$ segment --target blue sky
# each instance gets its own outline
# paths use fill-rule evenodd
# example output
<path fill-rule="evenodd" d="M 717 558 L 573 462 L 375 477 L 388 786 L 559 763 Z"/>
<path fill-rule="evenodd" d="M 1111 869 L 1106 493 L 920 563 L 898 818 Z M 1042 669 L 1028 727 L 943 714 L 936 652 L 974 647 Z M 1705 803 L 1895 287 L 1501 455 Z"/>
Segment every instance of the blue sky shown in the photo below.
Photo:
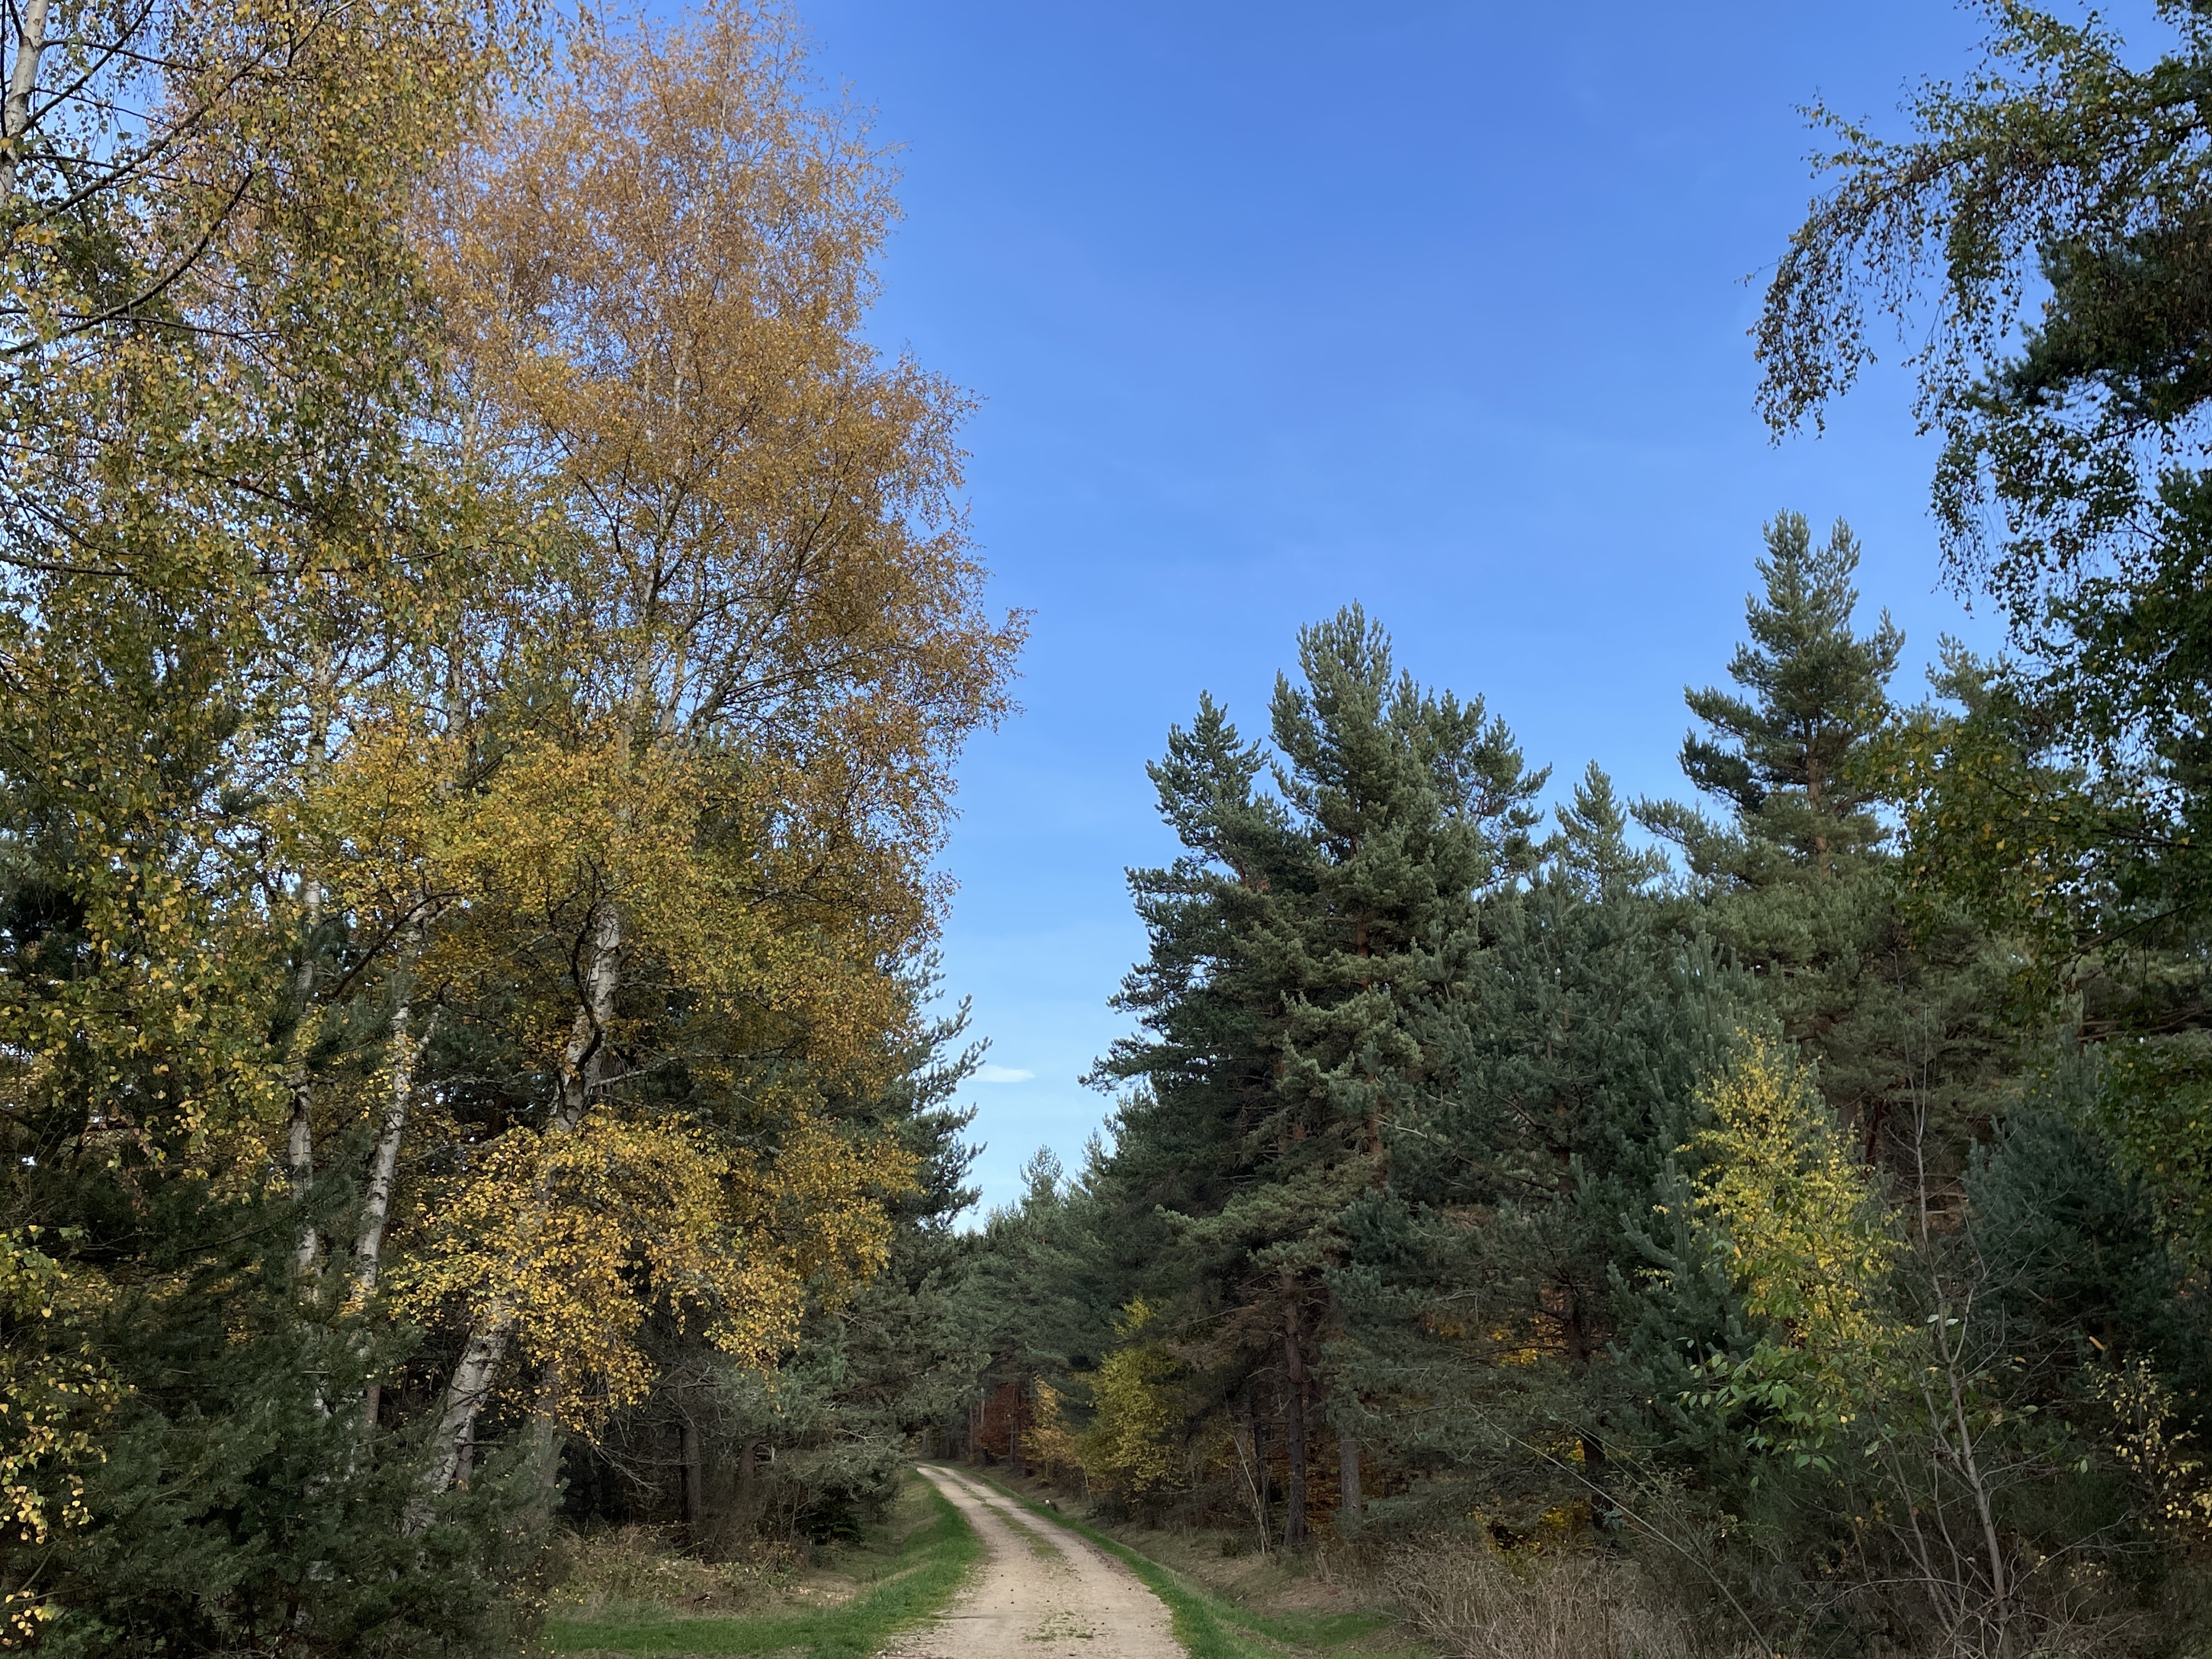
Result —
<path fill-rule="evenodd" d="M 1850 519 L 1866 545 L 1861 591 L 1906 629 L 1912 682 L 1945 631 L 1987 645 L 1994 634 L 1942 588 L 1925 497 L 1929 461 L 1894 374 L 1875 374 L 1820 437 L 1771 445 L 1752 405 L 1758 285 L 1811 194 L 1800 105 L 1815 98 L 1888 124 L 1908 80 L 1970 67 L 1979 19 L 1936 0 L 1790 0 L 1658 7 L 1644 4 L 1061 3 L 1057 0 L 801 0 L 822 73 L 877 109 L 878 137 L 901 144 L 906 218 L 888 252 L 874 332 L 983 398 L 969 433 L 973 520 L 999 604 L 1033 613 L 1018 716 L 963 758 L 960 820 L 944 860 L 960 886 L 943 945 L 949 990 L 971 997 L 994 1068 L 969 1087 L 987 1201 L 1012 1196 L 1021 1161 L 1046 1144 L 1073 1163 L 1110 1103 L 1076 1081 L 1123 1024 L 1107 1001 L 1142 945 L 1121 872 L 1172 855 L 1142 769 L 1207 688 L 1255 732 L 1297 627 L 1357 599 L 1395 632 L 1401 661 L 1423 680 L 1481 696 L 1563 780 L 1595 757 L 1629 793 L 1680 793 L 1681 688 L 1717 679 L 1737 635 L 1761 522 L 1780 507 Z"/>

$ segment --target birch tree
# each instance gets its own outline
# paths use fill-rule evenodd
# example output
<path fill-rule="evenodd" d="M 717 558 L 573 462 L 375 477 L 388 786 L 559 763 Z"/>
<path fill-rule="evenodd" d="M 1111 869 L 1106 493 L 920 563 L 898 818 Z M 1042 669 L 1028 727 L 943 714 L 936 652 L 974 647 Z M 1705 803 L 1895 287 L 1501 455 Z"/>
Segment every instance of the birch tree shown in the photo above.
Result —
<path fill-rule="evenodd" d="M 0 1218 L 11 1260 L 37 1256 L 73 1322 L 9 1329 L 9 1375 L 52 1402 L 81 1374 L 101 1380 L 100 1415 L 40 1425 L 64 1448 L 94 1441 L 73 1470 L 15 1461 L 34 1481 L 82 1480 L 81 1503 L 33 1492 L 42 1522 L 0 1528 L 0 1583 L 16 1634 L 70 1616 L 179 1645 L 276 1642 L 342 1650 L 371 1625 L 465 1625 L 467 1607 L 349 1588 L 385 1575 L 369 1539 L 395 1532 L 376 1470 L 330 1440 L 332 1388 L 365 1358 L 258 1247 L 278 1237 L 293 1264 L 325 1255 L 301 1220 L 317 1206 L 331 963 L 357 968 L 288 823 L 388 678 L 422 580 L 466 515 L 420 444 L 439 378 L 426 348 L 422 255 L 404 233 L 426 175 L 482 109 L 511 40 L 502 15 L 433 3 L 380 8 L 38 8 L 11 42 L 0 252 L 0 1132 L 7 1139 Z M 275 1498 L 282 1523 L 241 1551 L 216 1516 Z"/>
<path fill-rule="evenodd" d="M 987 617 L 959 505 L 961 394 L 907 361 L 885 362 L 860 338 L 878 247 L 895 211 L 884 168 L 848 112 L 820 100 L 787 19 L 726 4 L 678 31 L 578 29 L 555 88 L 457 171 L 431 232 L 476 445 L 541 511 L 531 562 L 480 619 L 507 690 L 480 711 L 495 750 L 453 854 L 471 898 L 450 932 L 454 950 L 498 967 L 523 1010 L 511 1032 L 531 1071 L 500 1167 L 529 1229 L 561 1224 L 563 1167 L 586 1146 L 631 1133 L 664 1136 L 633 1168 L 698 1158 L 749 1283 L 692 1281 L 732 1351 L 767 1356 L 794 1316 L 809 1273 L 849 1284 L 879 1262 L 889 1233 L 851 1206 L 906 1178 L 890 1150 L 837 1146 L 817 1110 L 825 1085 L 879 1060 L 911 1012 L 897 969 L 931 934 L 941 895 L 926 869 L 941 833 L 957 743 L 999 714 L 1018 623 Z M 410 1282 L 468 1302 L 470 1335 L 447 1389 L 425 1488 L 434 1494 L 465 1477 L 478 1420 L 518 1340 L 548 1376 L 623 1393 L 623 1365 L 568 1317 L 532 1320 L 559 1273 L 532 1234 L 483 1250 L 458 1241 Z M 755 1218 L 762 1206 L 806 1223 L 775 1246 Z"/>

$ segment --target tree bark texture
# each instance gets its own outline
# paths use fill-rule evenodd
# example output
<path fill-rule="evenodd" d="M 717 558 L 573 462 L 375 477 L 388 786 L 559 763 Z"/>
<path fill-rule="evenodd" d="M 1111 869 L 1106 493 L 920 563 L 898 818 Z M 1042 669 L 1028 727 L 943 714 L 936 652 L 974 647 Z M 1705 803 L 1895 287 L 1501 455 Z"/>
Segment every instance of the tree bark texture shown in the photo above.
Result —
<path fill-rule="evenodd" d="M 1300 1342 L 1297 1308 L 1294 1303 L 1286 1313 L 1285 1330 L 1285 1411 L 1286 1462 L 1286 1511 L 1284 1526 L 1284 1544 L 1293 1548 L 1305 1542 L 1307 1492 L 1306 1399 L 1308 1378 Z"/>
<path fill-rule="evenodd" d="M 431 1447 L 431 1462 L 425 1472 L 422 1493 L 407 1510 L 404 1528 L 410 1534 L 421 1532 L 430 1518 L 430 1500 L 458 1484 L 465 1484 L 472 1459 L 475 1424 L 489 1396 L 495 1372 L 507 1351 L 516 1322 L 506 1304 L 496 1300 L 472 1330 L 449 1382 L 445 1406 Z"/>
<path fill-rule="evenodd" d="M 678 1459 L 682 1488 L 681 1496 L 682 1519 L 688 1539 L 695 1549 L 704 1546 L 707 1524 L 703 1496 L 704 1472 L 700 1435 L 688 1417 L 678 1419 Z"/>
<path fill-rule="evenodd" d="M 1255 1411 L 1252 1382 L 1249 1380 L 1238 1396 L 1237 1428 L 1239 1456 L 1246 1463 L 1246 1480 L 1263 1553 L 1272 1539 L 1271 1474 L 1267 1448 Z"/>
<path fill-rule="evenodd" d="M 49 0 L 27 0 L 3 110 L 0 114 L 0 203 L 11 202 L 15 191 L 21 149 L 31 122 L 31 104 L 46 36 Z"/>
<path fill-rule="evenodd" d="M 296 1053 L 287 1075 L 291 1103 L 287 1151 L 289 1189 L 295 1203 L 304 1211 L 312 1192 L 314 1179 L 312 1080 L 305 1054 Z M 311 878 L 302 882 L 302 899 L 306 919 L 300 964 L 295 975 L 294 990 L 303 1022 L 307 1017 L 316 978 L 313 954 L 323 896 L 319 884 Z M 319 1255 L 319 1237 L 312 1219 L 303 1219 L 295 1243 L 295 1267 L 303 1277 L 314 1272 Z"/>
<path fill-rule="evenodd" d="M 603 1082 L 608 1060 L 607 1035 L 613 1020 L 623 939 L 619 913 L 611 898 L 603 897 L 594 915 L 581 1000 L 563 1056 L 559 1098 L 551 1126 L 552 1133 L 574 1133 Z M 472 1453 L 476 1422 L 489 1398 L 494 1376 L 517 1329 L 514 1310 L 503 1298 L 495 1298 L 480 1315 L 448 1386 L 446 1403 L 424 1477 L 426 1497 L 435 1497 L 465 1478 Z M 428 1522 L 428 1501 L 409 1509 L 408 1528 L 411 1533 Z M 541 1205 L 549 1195 L 539 1192 L 532 1199 Z"/>
<path fill-rule="evenodd" d="M 403 1000 L 394 1015 L 386 1104 L 371 1162 L 354 1255 L 356 1292 L 364 1301 L 375 1291 L 380 1271 L 380 1254 L 396 1180 L 397 1163 L 410 1109 L 415 1065 L 437 1025 L 434 1011 L 420 1042 L 410 1039 L 410 1006 Z"/>
<path fill-rule="evenodd" d="M 566 1431 L 557 1414 L 563 1389 L 560 1366 L 548 1366 L 540 1386 L 538 1404 L 531 1425 L 529 1463 L 530 1482 L 526 1516 L 532 1529 L 539 1532 L 550 1527 L 559 1498 L 562 1462 L 566 1443 Z"/>

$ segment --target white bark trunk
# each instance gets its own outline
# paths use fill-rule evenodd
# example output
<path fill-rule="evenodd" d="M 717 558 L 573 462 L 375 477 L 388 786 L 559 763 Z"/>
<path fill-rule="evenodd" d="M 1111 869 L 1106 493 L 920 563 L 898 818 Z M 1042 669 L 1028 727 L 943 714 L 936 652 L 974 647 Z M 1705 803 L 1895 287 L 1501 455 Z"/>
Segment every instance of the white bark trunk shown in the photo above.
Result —
<path fill-rule="evenodd" d="M 306 1054 L 295 1052 L 289 1079 L 292 1099 L 288 1150 L 290 1188 L 295 1202 L 305 1205 L 311 1193 L 314 1176 L 312 1083 Z M 303 770 L 306 786 L 312 791 L 319 782 L 327 761 L 333 674 L 326 653 L 318 649 L 314 654 L 308 693 L 310 727 Z M 302 1027 L 309 1021 L 317 974 L 314 955 L 324 892 L 314 877 L 302 875 L 301 889 L 305 921 L 301 956 L 294 986 Z M 295 1247 L 296 1267 L 303 1278 L 314 1273 L 320 1255 L 320 1236 L 311 1220 L 303 1223 Z M 292 1042 L 297 1051 L 301 1035 L 296 1028 Z"/>
<path fill-rule="evenodd" d="M 410 1008 L 404 1000 L 394 1015 L 389 1092 L 365 1192 L 362 1218 L 354 1252 L 356 1293 L 365 1302 L 375 1291 L 380 1270 L 380 1253 L 395 1184 L 397 1162 L 410 1109 L 415 1065 L 436 1028 L 437 1014 L 434 1012 L 419 1042 L 410 1037 Z"/>
<path fill-rule="evenodd" d="M 473 1454 L 475 1426 L 516 1327 L 513 1312 L 503 1302 L 495 1302 L 473 1330 L 451 1380 L 422 1492 L 407 1508 L 403 1528 L 410 1535 L 422 1531 L 431 1517 L 432 1500 L 458 1483 L 465 1485 Z"/>
<path fill-rule="evenodd" d="M 304 1207 L 311 1194 L 313 1181 L 313 1089 L 305 1055 L 296 1055 L 288 1078 L 292 1103 L 288 1139 L 288 1169 L 290 1189 L 295 1201 Z M 306 918 L 301 962 L 295 975 L 295 988 L 303 1023 L 308 1018 L 315 975 L 313 957 L 314 933 L 319 925 L 322 896 L 319 885 L 310 878 L 302 882 L 302 898 Z M 295 1245 L 295 1266 L 302 1277 L 313 1273 L 319 1254 L 319 1237 L 311 1219 L 302 1223 Z"/>
<path fill-rule="evenodd" d="M 32 101 L 40 63 L 45 48 L 50 0 L 26 0 L 22 24 L 3 110 L 0 110 L 0 204 L 12 200 L 15 191 L 21 149 L 30 126 Z"/>
<path fill-rule="evenodd" d="M 560 1102 L 554 1125 L 561 1132 L 573 1132 L 580 1124 L 605 1073 L 608 1034 L 613 1022 L 622 941 L 620 916 L 611 899 L 602 901 L 594 915 L 589 958 L 570 1039 L 564 1048 Z"/>
<path fill-rule="evenodd" d="M 429 1467 L 425 1471 L 422 1493 L 407 1512 L 406 1530 L 415 1533 L 428 1522 L 431 1500 L 465 1479 L 473 1451 L 475 1425 L 488 1399 L 494 1375 L 511 1344 L 517 1323 L 514 1310 L 501 1298 L 486 1308 L 476 1324 L 450 1382 Z M 611 898 L 603 898 L 595 914 L 578 1010 L 569 1042 L 566 1044 L 551 1133 L 574 1133 L 606 1077 L 608 1056 L 607 1041 L 614 1014 L 623 939 L 619 914 Z"/>

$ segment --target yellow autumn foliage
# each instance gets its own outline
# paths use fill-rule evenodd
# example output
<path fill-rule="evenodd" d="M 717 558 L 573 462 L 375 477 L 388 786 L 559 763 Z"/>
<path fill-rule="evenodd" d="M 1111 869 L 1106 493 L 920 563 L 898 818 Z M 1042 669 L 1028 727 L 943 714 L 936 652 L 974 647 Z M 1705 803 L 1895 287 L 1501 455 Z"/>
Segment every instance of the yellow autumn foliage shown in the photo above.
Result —
<path fill-rule="evenodd" d="M 430 987 L 466 988 L 491 978 L 520 989 L 524 1046 L 542 1057 L 556 1054 L 573 1028 L 570 954 L 595 905 L 618 904 L 629 961 L 651 963 L 654 983 L 697 999 L 702 1011 L 744 1021 L 761 1047 L 787 1054 L 800 1046 L 816 1070 L 847 1074 L 875 1060 L 903 1015 L 900 988 L 881 962 L 904 951 L 926 925 L 926 891 L 900 866 L 847 847 L 826 859 L 811 836 L 793 845 L 779 768 L 737 769 L 663 745 L 632 750 L 615 738 L 576 748 L 537 739 L 511 748 L 485 777 L 468 783 L 465 744 L 416 720 L 392 720 L 358 732 L 299 817 L 319 878 L 348 908 L 390 929 L 417 912 L 441 918 L 414 971 Z"/>
<path fill-rule="evenodd" d="M 636 1339 L 651 1307 L 662 1304 L 699 1318 L 714 1345 L 750 1367 L 769 1365 L 795 1334 L 810 1289 L 834 1301 L 880 1268 L 891 1231 L 883 1198 L 912 1184 L 913 1159 L 892 1147 L 848 1143 L 829 1125 L 808 1121 L 787 1132 L 774 1156 L 745 1157 L 719 1147 L 702 1133 L 671 1125 L 623 1121 L 601 1112 L 569 1133 L 515 1129 L 470 1155 L 470 1168 L 425 1194 L 426 1221 L 413 1260 L 392 1275 L 400 1305 L 425 1316 L 457 1311 L 474 1322 L 495 1307 L 513 1320 L 517 1341 L 533 1362 L 595 1387 L 568 1389 L 559 1406 L 573 1424 L 644 1396 L 653 1372 Z"/>
<path fill-rule="evenodd" d="M 1142 1340 L 1140 1334 L 1154 1316 L 1140 1297 L 1127 1307 L 1117 1326 L 1124 1343 L 1103 1359 L 1092 1383 L 1094 1416 L 1091 1426 L 1075 1440 L 1079 1460 L 1089 1480 L 1139 1498 L 1172 1486 L 1180 1474 L 1179 1439 L 1185 1415 L 1180 1382 L 1182 1368 L 1161 1341 Z"/>
<path fill-rule="evenodd" d="M 68 1269 L 38 1248 L 34 1230 L 0 1237 L 0 1322 L 8 1328 L 0 1349 L 0 1542 L 34 1547 L 46 1544 L 57 1527 L 78 1527 L 88 1520 L 82 1468 L 105 1457 L 100 1445 L 100 1425 L 125 1392 L 103 1359 L 70 1340 L 70 1327 L 106 1301 L 107 1285 L 86 1268 Z M 43 1595 L 0 1580 L 0 1647 L 29 1643 L 52 1611 Z"/>
<path fill-rule="evenodd" d="M 1054 1468 L 1080 1467 L 1081 1459 L 1076 1437 L 1068 1426 L 1062 1394 L 1048 1382 L 1040 1381 L 1036 1384 L 1034 1419 L 1024 1436 L 1024 1450 L 1033 1460 Z"/>
<path fill-rule="evenodd" d="M 1882 1364 L 1903 1334 L 1879 1294 L 1899 1250 L 1868 1171 L 1836 1127 L 1827 1107 L 1804 1074 L 1766 1038 L 1747 1038 L 1739 1056 L 1705 1091 L 1711 1121 L 1691 1144 L 1705 1162 L 1695 1182 L 1695 1207 L 1746 1308 L 1768 1331 L 1750 1356 L 1711 1364 L 1705 1403 L 1758 1414 L 1752 1443 L 1814 1462 L 1880 1389 Z"/>
<path fill-rule="evenodd" d="M 1692 1145 L 1707 1161 L 1696 1182 L 1697 1206 L 1714 1224 L 1735 1278 L 1752 1313 L 1787 1332 L 1794 1346 L 1825 1348 L 1872 1340 L 1885 1326 L 1872 1292 L 1897 1256 L 1898 1243 L 1881 1220 L 1868 1170 L 1836 1127 L 1825 1103 L 1802 1073 L 1764 1040 L 1757 1040 L 1705 1092 L 1712 1119 Z"/>
<path fill-rule="evenodd" d="M 961 507 L 960 392 L 870 343 L 862 327 L 890 203 L 888 170 L 799 83 L 805 47 L 781 14 L 716 0 L 675 27 L 579 18 L 541 85 L 441 152 L 438 183 L 386 207 L 428 388 L 407 422 L 360 422 L 427 463 L 313 537 L 275 534 L 256 566 L 271 696 L 249 715 L 266 833 L 238 883 L 280 1006 L 246 1035 L 281 1037 L 238 1079 L 197 1065 L 191 1111 L 222 1086 L 229 1166 L 302 1200 L 338 1175 L 328 1148 L 375 1136 L 352 1239 L 357 1304 L 467 1327 L 437 1438 L 438 1486 L 468 1462 L 476 1412 L 495 1386 L 528 1390 L 564 1413 L 635 1400 L 650 1382 L 636 1337 L 654 1307 L 677 1304 L 746 1364 L 771 1361 L 812 1295 L 836 1296 L 879 1266 L 909 1158 L 830 1126 L 830 1111 L 883 1097 L 918 1029 L 910 970 L 939 922 L 945 889 L 934 875 L 959 742 L 1000 714 L 1019 621 L 990 617 Z M 326 1276 L 349 1242 L 314 1224 L 295 1250 L 304 1280 Z M 33 1054 L 83 1024 L 83 1010 L 55 1009 Z M 383 485 L 333 465 L 330 491 Z"/>

